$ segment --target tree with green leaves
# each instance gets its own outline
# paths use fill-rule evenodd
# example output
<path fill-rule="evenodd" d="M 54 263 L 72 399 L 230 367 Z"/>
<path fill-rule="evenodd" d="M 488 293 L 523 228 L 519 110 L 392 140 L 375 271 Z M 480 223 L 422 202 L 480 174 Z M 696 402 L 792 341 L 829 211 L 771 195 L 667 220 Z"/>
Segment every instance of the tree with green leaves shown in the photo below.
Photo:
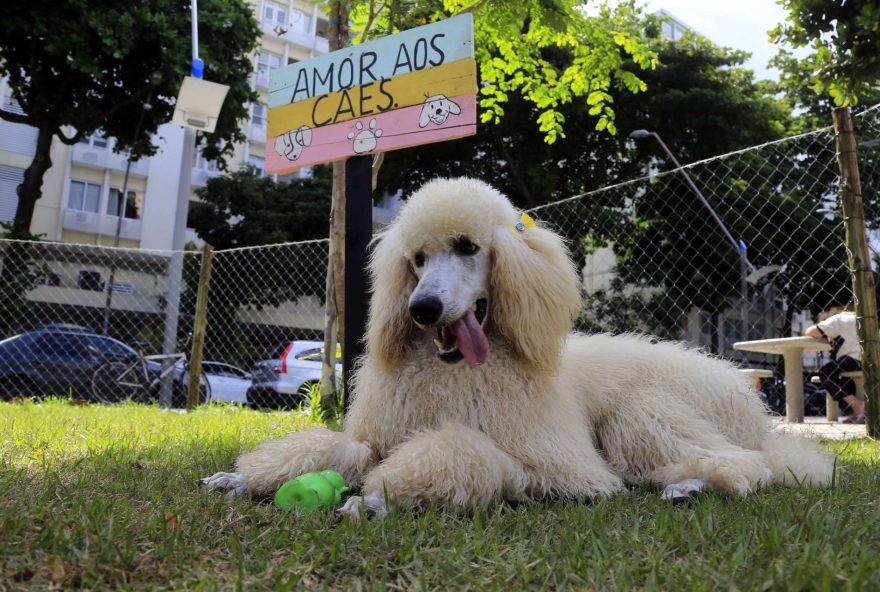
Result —
<path fill-rule="evenodd" d="M 8 85 L 23 114 L 0 110 L 1 119 L 38 128 L 36 152 L 18 189 L 19 202 L 10 236 L 22 236 L 28 231 L 37 200 L 41 197 L 44 173 L 52 166 L 51 149 L 53 138 L 70 145 L 100 130 L 104 135 L 117 139 L 117 150 L 130 150 L 133 158 L 150 155 L 158 149 L 151 140 L 159 125 L 171 121 L 176 97 L 183 77 L 189 73 L 191 60 L 191 24 L 189 0 L 150 0 L 122 3 L 109 0 L 38 0 L 28 3 L 6 2 L 0 4 L 0 75 L 8 78 Z M 214 133 L 201 138 L 206 158 L 213 159 L 232 152 L 233 144 L 245 139 L 239 125 L 247 118 L 249 103 L 256 99 L 248 79 L 252 69 L 251 56 L 260 33 L 251 5 L 246 0 L 202 0 L 199 4 L 200 55 L 205 62 L 205 79 L 231 86 Z M 144 116 L 140 137 L 131 137 L 140 117 Z M 152 92 L 149 110 L 144 111 L 143 101 Z"/>
<path fill-rule="evenodd" d="M 811 47 L 815 53 L 805 61 L 812 67 L 808 77 L 815 92 L 829 95 L 837 106 L 850 106 L 859 102 L 866 93 L 876 92 L 880 74 L 880 4 L 875 0 L 779 0 L 789 14 L 785 21 L 769 32 L 776 43 L 786 43 L 796 48 Z"/>
<path fill-rule="evenodd" d="M 330 211 L 332 175 L 327 165 L 314 168 L 312 177 L 277 183 L 270 177 L 256 177 L 252 168 L 245 168 L 229 175 L 209 179 L 205 186 L 196 191 L 200 201 L 191 205 L 189 224 L 201 238 L 219 250 L 324 238 L 328 237 L 328 219 Z M 265 306 L 277 306 L 305 295 L 324 296 L 324 283 L 316 279 L 315 271 L 327 269 L 326 249 L 322 247 L 307 256 L 300 251 L 261 249 L 257 250 L 243 249 L 214 256 L 208 326 L 221 329 L 208 332 L 205 347 L 206 360 L 223 354 L 229 359 L 229 352 L 223 351 L 232 340 L 222 328 L 229 328 L 238 311 L 243 308 L 260 309 Z M 275 345 L 291 336 L 273 333 L 269 338 Z M 234 355 L 234 362 L 249 364 L 254 360 Z M 184 277 L 198 277 L 193 273 Z"/>
<path fill-rule="evenodd" d="M 381 192 L 408 194 L 435 176 L 470 175 L 487 181 L 508 195 L 519 207 L 530 208 L 642 175 L 648 162 L 666 168 L 654 141 L 635 143 L 627 137 L 632 130 L 644 128 L 657 132 L 671 146 L 682 162 L 690 162 L 783 136 L 789 123 L 789 107 L 774 96 L 775 87 L 754 80 L 753 73 L 740 67 L 747 56 L 742 52 L 717 47 L 707 40 L 691 34 L 674 43 L 660 38 L 658 21 L 651 15 L 630 24 L 634 35 L 639 30 L 658 57 L 658 67 L 643 72 L 635 62 L 623 66 L 639 73 L 647 89 L 637 94 L 621 94 L 615 101 L 617 136 L 597 131 L 588 105 L 572 102 L 559 108 L 566 122 L 566 136 L 551 144 L 544 143 L 542 132 L 532 123 L 538 111 L 520 96 L 512 93 L 506 106 L 506 115 L 497 125 L 483 125 L 476 136 L 451 142 L 409 149 L 404 153 L 388 153 L 380 180 Z M 561 55 L 552 59 L 567 59 Z"/>

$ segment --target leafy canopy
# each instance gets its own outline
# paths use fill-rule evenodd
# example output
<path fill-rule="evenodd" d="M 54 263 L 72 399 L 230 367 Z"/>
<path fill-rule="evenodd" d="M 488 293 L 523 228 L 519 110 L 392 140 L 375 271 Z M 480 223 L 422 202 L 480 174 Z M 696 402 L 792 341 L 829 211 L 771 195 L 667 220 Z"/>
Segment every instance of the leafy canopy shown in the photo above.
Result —
<path fill-rule="evenodd" d="M 159 77 L 151 107 L 144 115 L 143 129 L 135 144 L 134 155 L 152 155 L 157 149 L 150 138 L 161 124 L 171 121 L 176 96 L 184 76 L 189 74 L 191 58 L 190 0 L 147 0 L 120 3 L 114 0 L 36 0 L 29 2 L 0 2 L 0 75 L 6 76 L 13 95 L 23 108 L 25 116 L 0 111 L 0 117 L 49 131 L 70 144 L 99 130 L 116 139 L 119 149 L 128 148 L 155 72 Z M 252 69 L 250 55 L 256 47 L 259 31 L 252 7 L 246 0 L 202 0 L 198 3 L 200 56 L 206 63 L 204 79 L 231 86 L 214 134 L 201 137 L 206 144 L 205 156 L 214 159 L 222 153 L 231 153 L 233 143 L 245 140 L 238 124 L 248 117 L 248 104 L 256 99 L 247 78 Z M 72 133 L 63 129 L 68 126 L 76 130 Z"/>
<path fill-rule="evenodd" d="M 359 40 L 391 33 L 436 21 L 467 11 L 474 13 L 475 58 L 479 68 L 481 122 L 500 123 L 512 94 L 517 94 L 535 106 L 535 119 L 544 141 L 550 144 L 565 136 L 565 105 L 576 103 L 586 105 L 597 130 L 616 134 L 614 92 L 637 93 L 647 88 L 632 68 L 623 68 L 627 61 L 638 65 L 639 69 L 650 69 L 656 65 L 656 55 L 633 26 L 639 11 L 632 2 L 621 2 L 612 7 L 607 3 L 599 3 L 595 15 L 588 15 L 578 0 L 522 0 L 515 2 L 502 0 L 426 0 L 409 2 L 385 2 L 379 10 L 373 1 L 352 2 L 352 30 L 360 32 Z"/>
<path fill-rule="evenodd" d="M 780 4 L 790 13 L 785 21 L 769 32 L 773 41 L 787 43 L 794 47 L 812 47 L 815 52 L 810 60 L 814 68 L 810 76 L 815 93 L 829 93 L 837 106 L 855 105 L 863 94 L 877 88 L 880 77 L 880 4 L 875 0 L 779 0 Z"/>

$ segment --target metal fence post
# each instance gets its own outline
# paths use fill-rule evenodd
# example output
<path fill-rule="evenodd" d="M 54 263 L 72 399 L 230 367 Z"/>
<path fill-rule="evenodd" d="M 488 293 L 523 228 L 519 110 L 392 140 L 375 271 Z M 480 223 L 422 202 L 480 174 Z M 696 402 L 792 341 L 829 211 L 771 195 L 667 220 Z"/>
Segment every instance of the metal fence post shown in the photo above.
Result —
<path fill-rule="evenodd" d="M 880 437 L 880 427 L 878 423 L 880 407 L 880 334 L 878 328 L 875 279 L 871 267 L 858 166 L 856 143 L 849 108 L 834 108 L 833 115 L 836 151 L 840 174 L 840 198 L 845 228 L 845 240 L 852 279 L 860 342 L 862 347 L 862 361 L 866 398 L 866 420 L 868 436 Z"/>
<path fill-rule="evenodd" d="M 189 411 L 200 404 L 199 382 L 202 369 L 203 351 L 207 321 L 207 308 L 212 266 L 213 247 L 206 243 L 203 248 L 193 326 L 193 334 L 189 367 L 189 380 L 186 406 Z"/>

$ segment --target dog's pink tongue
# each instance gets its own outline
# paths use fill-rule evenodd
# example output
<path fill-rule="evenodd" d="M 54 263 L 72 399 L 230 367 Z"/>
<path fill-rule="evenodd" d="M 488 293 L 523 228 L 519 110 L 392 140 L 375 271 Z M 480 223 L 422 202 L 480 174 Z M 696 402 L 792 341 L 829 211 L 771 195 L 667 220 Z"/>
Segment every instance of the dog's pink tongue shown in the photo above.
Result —
<path fill-rule="evenodd" d="M 477 321 L 473 311 L 469 309 L 465 316 L 454 323 L 451 328 L 457 338 L 457 346 L 467 362 L 472 365 L 480 365 L 487 361 L 489 354 L 489 345 L 488 340 L 480 325 Z"/>

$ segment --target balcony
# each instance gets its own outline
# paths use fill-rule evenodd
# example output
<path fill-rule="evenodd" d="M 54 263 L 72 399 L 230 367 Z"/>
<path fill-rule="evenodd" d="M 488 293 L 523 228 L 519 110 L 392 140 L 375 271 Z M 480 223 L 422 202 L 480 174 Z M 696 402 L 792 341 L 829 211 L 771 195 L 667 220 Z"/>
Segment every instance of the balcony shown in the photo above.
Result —
<path fill-rule="evenodd" d="M 126 167 L 126 155 L 114 152 L 109 148 L 96 147 L 86 144 L 77 144 L 73 146 L 71 158 L 73 163 L 93 168 L 102 169 L 110 169 L 124 172 Z M 147 176 L 149 168 L 148 159 L 143 158 L 138 161 L 132 162 L 131 169 L 131 174 L 138 176 Z"/>
<path fill-rule="evenodd" d="M 300 33 L 290 29 L 281 35 L 275 30 L 276 24 L 265 21 L 261 23 L 261 28 L 264 35 L 274 38 L 280 39 L 288 43 L 310 50 L 314 49 L 315 54 L 321 54 L 329 52 L 328 40 L 323 37 Z"/>
<path fill-rule="evenodd" d="M 118 218 L 114 216 L 76 210 L 64 209 L 62 217 L 62 225 L 64 229 L 95 234 L 100 234 L 104 236 L 115 236 Z M 120 238 L 132 240 L 140 240 L 142 224 L 141 220 L 135 219 L 123 218 L 120 233 Z"/>

